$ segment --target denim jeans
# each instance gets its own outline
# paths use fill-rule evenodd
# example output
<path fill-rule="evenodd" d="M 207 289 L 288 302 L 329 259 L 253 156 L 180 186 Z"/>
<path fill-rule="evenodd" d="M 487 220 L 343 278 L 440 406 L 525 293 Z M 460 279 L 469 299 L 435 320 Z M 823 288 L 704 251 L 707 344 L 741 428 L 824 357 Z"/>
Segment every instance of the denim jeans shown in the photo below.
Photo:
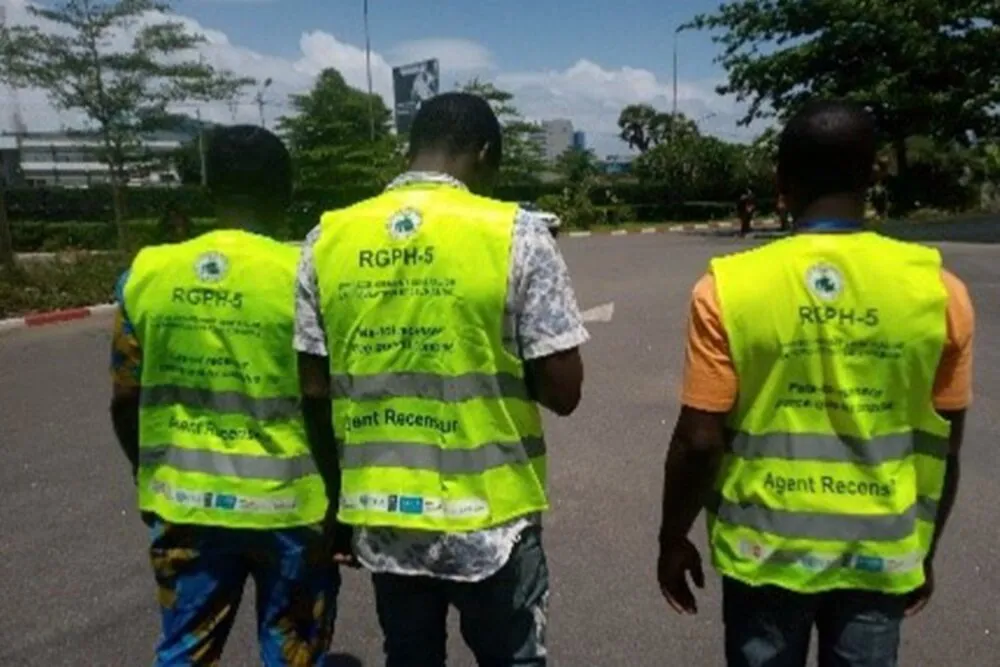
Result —
<path fill-rule="evenodd" d="M 756 588 L 725 578 L 723 590 L 723 614 L 727 662 L 729 667 L 805 667 L 813 626 L 818 630 L 819 667 L 896 667 L 901 625 L 906 605 L 906 597 L 866 591 L 848 590 L 806 595 L 771 586 Z"/>
<path fill-rule="evenodd" d="M 410 577 L 387 574 L 373 574 L 377 613 L 385 638 L 386 667 L 443 667 L 446 663 L 446 622 L 449 606 L 455 606 L 459 613 L 461 634 L 481 667 L 544 667 L 546 663 L 545 634 L 548 594 L 548 571 L 539 528 L 528 528 L 521 536 L 506 565 L 493 576 L 480 582 L 464 583 L 426 577 Z"/>

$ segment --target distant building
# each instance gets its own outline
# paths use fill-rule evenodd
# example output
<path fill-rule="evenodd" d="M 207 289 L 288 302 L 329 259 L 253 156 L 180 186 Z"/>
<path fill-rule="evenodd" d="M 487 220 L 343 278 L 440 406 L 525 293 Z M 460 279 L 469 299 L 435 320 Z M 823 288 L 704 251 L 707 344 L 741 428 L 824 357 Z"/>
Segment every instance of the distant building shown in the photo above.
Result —
<path fill-rule="evenodd" d="M 54 186 L 59 187 L 81 188 L 110 183 L 110 168 L 101 159 L 103 147 L 101 141 L 92 134 L 61 133 L 25 133 L 0 137 L 0 149 L 5 157 L 12 151 L 16 158 L 4 157 L 5 175 L 7 160 L 15 159 L 18 176 L 14 181 L 32 187 Z M 127 185 L 172 187 L 180 184 L 180 178 L 175 164 L 177 153 L 188 138 L 177 134 L 161 134 L 142 138 L 135 150 L 134 160 L 127 166 Z"/>
<path fill-rule="evenodd" d="M 0 136 L 0 185 L 13 186 L 23 185 L 23 181 L 20 169 L 20 159 L 16 141 L 14 137 Z"/>
<path fill-rule="evenodd" d="M 574 149 L 578 150 L 583 151 L 587 149 L 586 142 L 586 135 L 584 131 L 575 131 L 573 134 L 573 141 L 572 145 Z"/>
<path fill-rule="evenodd" d="M 540 129 L 535 138 L 542 150 L 544 159 L 549 163 L 553 163 L 564 153 L 574 145 L 574 129 L 571 121 L 564 119 L 544 120 L 540 125 Z"/>

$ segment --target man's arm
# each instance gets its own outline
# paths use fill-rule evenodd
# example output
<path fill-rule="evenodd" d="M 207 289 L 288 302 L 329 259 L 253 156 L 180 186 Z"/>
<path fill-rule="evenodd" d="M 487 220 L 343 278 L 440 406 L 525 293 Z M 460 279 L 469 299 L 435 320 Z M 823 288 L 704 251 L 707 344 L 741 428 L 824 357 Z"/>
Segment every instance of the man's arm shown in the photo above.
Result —
<path fill-rule="evenodd" d="M 123 290 L 128 278 L 128 271 L 119 280 L 115 290 L 118 304 L 112 337 L 111 362 L 110 366 L 112 381 L 112 398 L 110 408 L 113 428 L 120 446 L 131 466 L 133 477 L 137 476 L 139 463 L 139 433 L 140 387 L 142 356 L 140 345 L 124 307 Z"/>
<path fill-rule="evenodd" d="M 559 416 L 569 416 L 575 411 L 581 400 L 584 375 L 582 358 L 578 347 L 563 352 L 527 362 L 526 369 L 529 389 L 533 398 L 539 403 Z"/>
<path fill-rule="evenodd" d="M 688 538 L 688 534 L 709 497 L 725 451 L 726 439 L 726 417 L 736 401 L 738 382 L 731 356 L 712 277 L 704 276 L 693 290 L 687 338 L 681 412 L 671 440 L 665 463 L 657 573 L 662 593 L 672 608 L 679 613 L 697 614 L 697 602 L 688 581 L 689 575 L 697 587 L 704 587 L 704 578 L 700 555 Z"/>
<path fill-rule="evenodd" d="M 573 290 L 568 268 L 552 236 L 543 222 L 522 211 L 515 227 L 511 309 L 515 318 L 516 336 L 521 355 L 525 362 L 526 381 L 531 396 L 540 404 L 560 416 L 568 416 L 575 411 L 581 400 L 584 375 L 580 346 L 589 339 Z"/>
<path fill-rule="evenodd" d="M 325 357 L 299 352 L 298 362 L 303 414 L 310 451 L 325 485 L 327 496 L 332 508 L 338 507 L 341 484 L 341 474 L 333 423 L 332 402 L 328 361 Z"/>
<path fill-rule="evenodd" d="M 139 464 L 139 423 L 140 393 L 138 387 L 132 388 L 124 388 L 116 386 L 113 391 L 113 395 L 110 407 L 113 429 L 122 450 L 131 466 L 133 477 L 137 476 Z"/>
<path fill-rule="evenodd" d="M 937 550 L 938 545 L 952 512 L 958 493 L 960 478 L 960 450 L 963 442 L 966 410 L 959 411 L 944 411 L 940 414 L 951 423 L 951 431 L 949 443 L 949 451 L 946 461 L 945 475 L 941 498 L 939 502 L 934 534 L 927 558 L 927 562 L 932 564 Z"/>
<path fill-rule="evenodd" d="M 664 486 L 662 498 L 662 519 L 659 537 L 661 547 L 672 545 L 686 539 L 694 523 L 708 499 L 725 450 L 725 414 L 709 412 L 683 406 L 670 445 L 664 469 Z"/>

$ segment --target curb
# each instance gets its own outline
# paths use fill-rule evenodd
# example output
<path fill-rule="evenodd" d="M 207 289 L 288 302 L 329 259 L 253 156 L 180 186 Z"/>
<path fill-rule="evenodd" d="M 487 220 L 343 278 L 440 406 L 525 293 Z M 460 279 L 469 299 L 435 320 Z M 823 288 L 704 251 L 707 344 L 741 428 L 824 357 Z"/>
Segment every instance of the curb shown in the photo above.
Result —
<path fill-rule="evenodd" d="M 38 327 L 52 324 L 69 322 L 113 313 L 117 307 L 115 304 L 102 304 L 98 305 L 29 315 L 23 317 L 0 320 L 0 334 L 2 334 L 21 329 Z"/>
<path fill-rule="evenodd" d="M 660 225 L 640 228 L 636 230 L 618 230 L 586 231 L 571 231 L 564 234 L 568 238 L 585 238 L 595 236 L 611 236 L 644 235 L 701 231 L 712 230 L 731 230 L 737 228 L 737 223 L 729 222 L 720 222 L 718 223 L 702 223 L 678 225 Z"/>

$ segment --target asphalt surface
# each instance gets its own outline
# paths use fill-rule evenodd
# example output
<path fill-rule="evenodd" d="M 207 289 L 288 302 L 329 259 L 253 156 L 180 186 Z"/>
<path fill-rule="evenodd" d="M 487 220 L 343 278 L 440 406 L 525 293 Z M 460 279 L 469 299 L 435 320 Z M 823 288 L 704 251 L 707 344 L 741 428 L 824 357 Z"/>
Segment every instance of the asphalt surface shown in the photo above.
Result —
<path fill-rule="evenodd" d="M 720 582 L 713 575 L 701 597 L 700 616 L 677 618 L 660 598 L 653 572 L 662 461 L 676 413 L 687 299 L 692 285 L 712 256 L 750 245 L 730 238 L 662 235 L 566 239 L 563 244 L 583 309 L 615 302 L 614 320 L 590 325 L 593 340 L 586 348 L 586 399 L 575 417 L 550 421 L 552 513 L 547 517 L 545 538 L 552 572 L 550 650 L 553 665 L 627 667 L 670 665 L 721 666 Z M 0 338 L 0 666 L 129 666 L 149 664 L 158 630 L 153 581 L 146 557 L 146 533 L 134 510 L 134 493 L 107 417 L 109 322 L 101 319 L 17 333 Z M 945 244 L 946 263 L 968 283 L 978 307 L 977 398 L 968 426 L 962 495 L 938 559 L 938 591 L 930 610 L 905 624 L 902 665 L 996 667 L 1000 662 L 1000 533 L 996 519 L 1000 495 L 997 449 L 1000 433 L 1000 354 L 991 342 L 1000 337 L 1000 246 Z M 341 593 L 334 666 L 382 665 L 380 639 L 367 576 L 351 571 Z M 257 664 L 250 595 L 246 599 L 222 664 L 231 666 Z M 452 632 L 451 665 L 473 664 L 456 633 Z"/>

